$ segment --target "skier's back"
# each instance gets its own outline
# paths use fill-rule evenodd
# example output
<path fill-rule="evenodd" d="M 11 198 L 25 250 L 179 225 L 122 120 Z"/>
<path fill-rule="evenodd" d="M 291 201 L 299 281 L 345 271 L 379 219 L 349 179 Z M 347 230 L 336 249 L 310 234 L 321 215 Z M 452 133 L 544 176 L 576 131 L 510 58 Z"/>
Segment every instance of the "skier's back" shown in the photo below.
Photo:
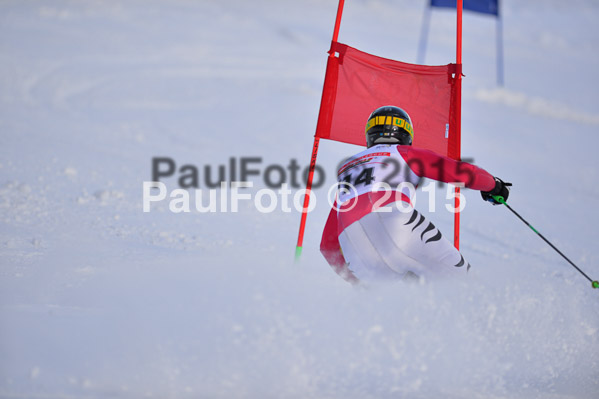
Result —
<path fill-rule="evenodd" d="M 337 172 L 340 185 L 337 201 L 328 218 L 322 237 L 321 251 L 331 266 L 343 277 L 351 282 L 366 281 L 396 280 L 417 276 L 431 278 L 466 272 L 470 266 L 459 252 L 441 233 L 437 228 L 412 206 L 413 189 L 423 177 L 446 182 L 461 182 L 468 188 L 481 190 L 484 199 L 494 202 L 493 195 L 502 195 L 506 200 L 509 193 L 507 184 L 482 169 L 470 164 L 453 160 L 430 151 L 411 147 L 414 134 L 410 117 L 399 107 L 385 106 L 374 111 L 368 119 L 366 130 L 367 149 L 348 159 Z"/>

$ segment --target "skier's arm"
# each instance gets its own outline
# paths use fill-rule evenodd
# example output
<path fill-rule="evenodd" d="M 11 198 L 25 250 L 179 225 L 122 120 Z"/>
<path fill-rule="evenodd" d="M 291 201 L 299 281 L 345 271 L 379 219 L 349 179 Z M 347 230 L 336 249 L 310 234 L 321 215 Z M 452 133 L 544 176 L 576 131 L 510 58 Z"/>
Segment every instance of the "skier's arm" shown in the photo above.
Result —
<path fill-rule="evenodd" d="M 495 180 L 493 176 L 483 169 L 466 162 L 457 161 L 447 157 L 438 154 L 432 151 L 404 146 L 397 146 L 398 150 L 400 154 L 408 164 L 411 170 L 418 176 L 449 183 L 460 182 L 464 183 L 467 188 L 484 191 L 489 191 L 494 189 L 495 185 Z"/>
<path fill-rule="evenodd" d="M 356 283 L 357 281 L 356 277 L 350 271 L 342 253 L 338 238 L 338 224 L 336 207 L 333 207 L 328 217 L 323 233 L 320 246 L 320 250 L 323 255 L 329 264 L 335 271 L 338 274 L 346 280 L 352 283 Z"/>

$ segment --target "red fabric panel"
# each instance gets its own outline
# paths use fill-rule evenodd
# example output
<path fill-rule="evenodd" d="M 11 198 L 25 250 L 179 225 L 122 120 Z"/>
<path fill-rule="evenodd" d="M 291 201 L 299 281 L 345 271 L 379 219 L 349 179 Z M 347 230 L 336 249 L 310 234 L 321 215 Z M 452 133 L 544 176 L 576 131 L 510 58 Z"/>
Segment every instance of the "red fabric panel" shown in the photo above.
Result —
<path fill-rule="evenodd" d="M 456 65 L 432 66 L 409 64 L 374 56 L 337 42 L 332 42 L 327 68 L 316 134 L 317 137 L 365 146 L 366 145 L 364 128 L 370 113 L 378 107 L 386 105 L 396 105 L 407 111 L 411 117 L 414 127 L 414 146 L 431 150 L 459 160 L 459 138 L 455 133 L 456 123 L 452 103 L 455 80 L 452 75 L 456 70 Z M 446 124 L 449 124 L 448 138 L 446 138 Z"/>

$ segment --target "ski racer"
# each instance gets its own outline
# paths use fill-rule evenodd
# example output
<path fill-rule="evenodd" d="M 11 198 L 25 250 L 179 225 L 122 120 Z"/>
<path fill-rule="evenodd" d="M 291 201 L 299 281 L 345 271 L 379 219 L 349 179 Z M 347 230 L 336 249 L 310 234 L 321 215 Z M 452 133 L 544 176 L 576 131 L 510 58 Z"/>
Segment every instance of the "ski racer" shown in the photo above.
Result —
<path fill-rule="evenodd" d="M 346 160 L 338 171 L 339 188 L 336 201 L 329 215 L 323 233 L 320 250 L 333 269 L 342 277 L 351 283 L 414 279 L 430 279 L 467 272 L 470 266 L 459 251 L 445 238 L 437 228 L 412 206 L 413 187 L 417 186 L 422 177 L 449 183 L 463 183 L 465 187 L 481 191 L 482 198 L 496 205 L 500 203 L 492 196 L 500 196 L 507 200 L 511 183 L 506 183 L 478 167 L 468 163 L 454 160 L 431 151 L 412 147 L 414 134 L 412 122 L 406 111 L 396 106 L 384 106 L 375 110 L 368 118 L 365 130 L 367 149 Z"/>

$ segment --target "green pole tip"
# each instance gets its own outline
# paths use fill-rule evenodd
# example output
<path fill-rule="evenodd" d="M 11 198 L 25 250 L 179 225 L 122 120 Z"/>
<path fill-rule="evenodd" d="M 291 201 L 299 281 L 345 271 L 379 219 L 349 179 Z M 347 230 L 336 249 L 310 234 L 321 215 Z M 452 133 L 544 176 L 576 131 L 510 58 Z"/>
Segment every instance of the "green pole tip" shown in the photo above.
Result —
<path fill-rule="evenodd" d="M 298 246 L 296 246 L 295 256 L 295 260 L 296 262 L 299 261 L 300 257 L 301 257 L 302 247 Z"/>
<path fill-rule="evenodd" d="M 505 204 L 505 198 L 504 200 L 503 196 L 497 195 L 492 195 L 493 199 L 498 202 L 502 204 Z"/>
<path fill-rule="evenodd" d="M 593 281 L 592 283 L 592 287 L 596 289 L 599 288 L 599 281 Z"/>

